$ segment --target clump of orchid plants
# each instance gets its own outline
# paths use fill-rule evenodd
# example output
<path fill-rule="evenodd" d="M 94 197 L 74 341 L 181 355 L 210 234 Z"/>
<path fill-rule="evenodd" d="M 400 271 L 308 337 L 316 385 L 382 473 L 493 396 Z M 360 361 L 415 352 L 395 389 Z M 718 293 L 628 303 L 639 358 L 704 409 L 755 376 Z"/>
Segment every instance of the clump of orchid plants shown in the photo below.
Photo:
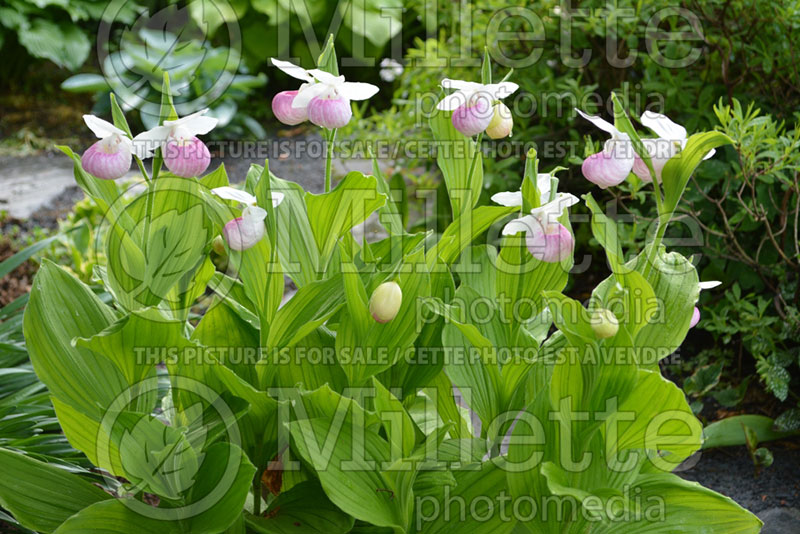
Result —
<path fill-rule="evenodd" d="M 373 175 L 351 172 L 321 194 L 312 194 L 258 164 L 251 167 L 241 188 L 230 184 L 223 165 L 200 177 L 210 163 L 197 138 L 215 125 L 201 113 L 177 118 L 165 83 L 161 126 L 134 137 L 112 97 L 113 125 L 90 117 L 86 122 L 101 140 L 81 157 L 62 147 L 75 162 L 76 181 L 107 213 L 108 223 L 97 244 L 103 256 L 94 274 L 107 299 L 52 262 L 45 262 L 37 274 L 23 323 L 34 370 L 49 389 L 65 437 L 104 475 L 103 490 L 82 476 L 0 448 L 0 468 L 21 482 L 12 493 L 0 483 L 0 503 L 26 528 L 59 534 L 93 531 L 212 534 L 293 532 L 494 533 L 591 533 L 654 532 L 757 533 L 761 522 L 727 498 L 670 472 L 702 446 L 702 429 L 680 389 L 660 375 L 658 361 L 675 350 L 686 336 L 701 285 L 691 261 L 664 248 L 660 240 L 693 170 L 712 149 L 729 141 L 719 132 L 689 135 L 657 172 L 653 157 L 616 100 L 614 124 L 600 123 L 614 141 L 583 164 L 588 177 L 604 188 L 627 178 L 637 156 L 650 173 L 661 219 L 652 240 L 626 261 L 613 223 L 589 194 L 583 198 L 592 213 L 592 231 L 605 250 L 610 271 L 586 305 L 564 295 L 575 247 L 568 209 L 580 199 L 559 189 L 558 169 L 540 174 L 535 151 L 528 154 L 520 191 L 495 195 L 496 205 L 478 206 L 483 173 L 481 150 L 473 136 L 503 134 L 507 126 L 492 124 L 502 96 L 490 80 L 486 61 L 481 87 L 446 81 L 466 99 L 456 107 L 452 97 L 430 123 L 437 143 L 457 144 L 459 149 L 436 154 L 453 210 L 453 220 L 439 236 L 408 232 L 377 164 Z M 305 83 L 296 93 L 278 95 L 273 103 L 277 118 L 291 125 L 307 118 L 331 132 L 349 120 L 348 103 L 374 91 L 339 79 L 331 40 L 314 70 L 275 64 Z M 130 197 L 112 179 L 121 176 L 133 154 L 148 189 Z M 356 240 L 350 231 L 376 211 L 388 235 L 374 242 Z M 216 269 L 212 256 L 227 255 L 227 270 Z M 284 302 L 284 276 L 298 287 Z M 153 172 L 148 176 L 140 158 L 153 156 Z M 70 498 L 51 504 L 54 489 Z M 629 141 L 635 156 L 617 150 Z M 475 95 L 491 95 L 483 105 Z"/>

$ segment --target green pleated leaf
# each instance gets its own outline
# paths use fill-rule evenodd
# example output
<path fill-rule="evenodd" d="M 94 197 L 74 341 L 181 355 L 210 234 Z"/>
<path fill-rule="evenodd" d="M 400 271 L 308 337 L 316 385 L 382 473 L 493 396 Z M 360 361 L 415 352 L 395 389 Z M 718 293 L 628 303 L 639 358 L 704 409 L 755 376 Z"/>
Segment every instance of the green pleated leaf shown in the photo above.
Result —
<path fill-rule="evenodd" d="M 437 164 L 442 172 L 449 195 L 454 220 L 472 209 L 478 202 L 483 183 L 483 170 L 482 155 L 477 149 L 476 143 L 456 130 L 453 126 L 451 120 L 452 112 L 437 111 L 430 121 L 431 128 L 436 144 Z M 470 178 L 470 169 L 473 173 Z"/>
<path fill-rule="evenodd" d="M 701 486 L 694 482 L 686 481 L 673 474 L 651 474 L 640 476 L 629 491 L 630 495 L 639 495 L 645 511 L 628 520 L 594 525 L 592 532 L 604 534 L 627 534 L 633 532 L 640 534 L 758 534 L 763 523 L 754 515 L 742 508 L 731 499 Z"/>
<path fill-rule="evenodd" d="M 339 238 L 358 224 L 366 220 L 371 213 L 385 204 L 386 196 L 378 192 L 376 178 L 372 176 L 366 176 L 359 172 L 354 171 L 347 174 L 331 192 L 316 195 L 309 193 L 305 193 L 305 202 L 308 214 L 314 214 L 309 220 L 313 234 L 323 260 L 330 258 Z"/>
<path fill-rule="evenodd" d="M 113 312 L 84 284 L 61 268 L 49 261 L 45 260 L 35 278 L 29 302 L 24 315 L 24 332 L 30 357 L 38 377 L 46 384 L 53 395 L 86 413 L 99 418 L 107 407 L 128 387 L 122 371 L 110 360 L 87 349 L 73 346 L 72 339 L 80 337 L 89 338 L 110 326 L 115 319 Z"/>
<path fill-rule="evenodd" d="M 663 208 L 666 213 L 672 213 L 676 209 L 687 183 L 698 165 L 702 162 L 704 157 L 713 149 L 733 142 L 728 136 L 720 132 L 706 132 L 695 134 L 689 137 L 685 146 L 681 152 L 673 157 L 667 162 L 662 171 L 662 182 L 664 190 L 664 203 Z"/>
<path fill-rule="evenodd" d="M 15 518 L 24 527 L 44 533 L 50 533 L 71 516 L 94 503 L 112 498 L 106 492 L 77 476 L 62 469 L 34 459 L 17 452 L 0 448 L 0 470 L 4 474 L 0 479 L 0 505 L 13 514 Z"/>
<path fill-rule="evenodd" d="M 248 515 L 246 521 L 249 528 L 260 534 L 343 534 L 352 530 L 354 519 L 343 512 L 330 501 L 317 481 L 306 481 L 295 486 L 287 492 L 282 492 L 271 504 L 263 517 L 256 517 Z"/>
<path fill-rule="evenodd" d="M 109 500 L 91 505 L 68 519 L 54 532 L 58 534 L 178 534 L 183 532 L 178 522 L 158 519 L 146 516 L 138 511 L 138 507 L 147 506 L 140 502 L 134 503 L 127 503 L 122 500 Z"/>

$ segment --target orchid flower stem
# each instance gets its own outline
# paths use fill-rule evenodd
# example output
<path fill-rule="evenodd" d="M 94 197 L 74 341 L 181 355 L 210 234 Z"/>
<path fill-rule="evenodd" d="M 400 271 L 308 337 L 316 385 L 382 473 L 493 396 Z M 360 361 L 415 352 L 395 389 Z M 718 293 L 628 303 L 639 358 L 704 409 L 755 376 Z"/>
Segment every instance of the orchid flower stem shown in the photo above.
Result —
<path fill-rule="evenodd" d="M 140 171 L 146 182 L 150 183 L 150 178 L 142 161 L 138 156 L 134 156 L 134 158 L 140 170 Z"/>
<path fill-rule="evenodd" d="M 333 147 L 338 129 L 333 129 L 328 131 L 326 140 L 327 142 L 325 176 L 325 193 L 330 192 L 331 188 L 332 159 L 333 157 Z"/>
<path fill-rule="evenodd" d="M 481 145 L 483 133 L 479 133 L 477 137 L 476 142 L 476 150 L 473 156 L 468 175 L 468 179 L 467 183 L 471 186 L 474 173 L 476 169 L 479 156 L 481 152 Z M 458 214 L 454 214 L 455 217 L 458 217 Z M 470 200 L 476 200 L 475 198 Z"/>
<path fill-rule="evenodd" d="M 658 217 L 655 235 L 651 244 L 651 250 L 643 274 L 646 279 L 649 275 L 657 257 L 658 251 L 664 236 L 672 214 L 670 213 L 664 213 L 664 209 L 660 185 L 658 180 L 653 176 L 654 191 L 656 200 Z"/>

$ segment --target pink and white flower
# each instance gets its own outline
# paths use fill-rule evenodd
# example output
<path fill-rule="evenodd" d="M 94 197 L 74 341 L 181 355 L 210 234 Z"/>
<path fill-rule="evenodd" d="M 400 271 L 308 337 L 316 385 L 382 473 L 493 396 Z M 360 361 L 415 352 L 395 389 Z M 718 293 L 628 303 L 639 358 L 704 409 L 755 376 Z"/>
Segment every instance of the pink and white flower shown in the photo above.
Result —
<path fill-rule="evenodd" d="M 720 281 L 710 281 L 706 282 L 699 282 L 699 290 L 711 289 L 717 287 L 723 283 Z M 701 314 L 699 308 L 695 306 L 693 312 L 690 322 L 690 328 L 692 328 L 698 324 L 701 318 Z"/>
<path fill-rule="evenodd" d="M 635 154 L 628 134 L 620 131 L 612 124 L 598 116 L 591 116 L 576 108 L 578 114 L 605 132 L 611 134 L 611 139 L 606 141 L 602 151 L 592 155 L 585 159 L 582 165 L 582 172 L 585 178 L 604 189 L 609 187 L 618 185 L 624 181 L 630 173 L 633 167 Z"/>
<path fill-rule="evenodd" d="M 686 129 L 664 115 L 649 111 L 645 111 L 640 118 L 640 122 L 659 136 L 659 138 L 641 139 L 647 150 L 657 178 L 660 184 L 662 170 L 668 161 L 685 147 L 688 137 Z M 632 170 L 642 181 L 648 183 L 653 180 L 649 170 L 643 160 L 636 155 Z M 703 159 L 709 159 L 716 153 L 713 148 Z"/>
<path fill-rule="evenodd" d="M 455 92 L 447 96 L 438 103 L 437 109 L 447 111 L 453 111 L 452 124 L 458 131 L 467 136 L 473 136 L 485 131 L 489 128 L 496 113 L 496 109 L 500 100 L 507 97 L 515 92 L 519 86 L 512 82 L 503 82 L 495 84 L 484 84 L 459 80 L 444 79 L 441 84 L 444 89 L 455 89 Z M 499 136 L 507 131 L 506 135 L 510 134 L 513 123 L 509 110 L 508 117 L 500 117 L 492 133 Z"/>
<path fill-rule="evenodd" d="M 84 115 L 83 119 L 87 126 L 100 140 L 96 142 L 87 149 L 81 157 L 81 166 L 86 172 L 100 179 L 114 180 L 124 176 L 130 168 L 132 157 L 132 145 L 131 140 L 125 132 L 104 120 L 92 115 Z"/>
<path fill-rule="evenodd" d="M 556 263 L 563 261 L 571 256 L 574 248 L 574 239 L 570 231 L 558 221 L 565 209 L 577 203 L 579 199 L 570 193 L 557 193 L 555 199 L 531 210 L 531 214 L 511 221 L 503 228 L 502 235 L 512 235 L 522 232 L 526 232 L 526 245 L 531 255 L 543 262 Z"/>
<path fill-rule="evenodd" d="M 264 223 L 267 213 L 264 209 L 258 206 L 256 197 L 244 191 L 228 186 L 212 189 L 213 193 L 221 198 L 238 202 L 244 206 L 241 216 L 233 219 L 226 224 L 223 230 L 224 239 L 232 250 L 241 251 L 246 250 L 254 246 L 264 237 L 266 230 Z M 285 196 L 279 192 L 272 192 L 272 207 L 277 207 Z"/>
<path fill-rule="evenodd" d="M 195 136 L 209 133 L 217 125 L 218 119 L 204 116 L 209 110 L 205 109 L 179 119 L 164 121 L 164 124 L 137 135 L 133 140 L 133 147 L 136 154 L 143 159 L 153 156 L 157 149 L 161 147 L 165 165 L 176 176 L 187 177 L 197 176 L 204 172 L 210 163 L 210 154 L 205 144 Z"/>
<path fill-rule="evenodd" d="M 278 105 L 273 100 L 273 109 L 279 119 L 287 124 L 294 124 L 305 114 L 311 122 L 320 127 L 331 129 L 344 127 L 352 117 L 351 101 L 365 100 L 375 95 L 379 88 L 369 83 L 347 82 L 343 76 L 336 76 L 319 69 L 306 70 L 287 62 L 273 59 L 273 64 L 291 76 L 305 81 L 296 94 L 282 96 Z M 285 107 L 291 96 L 291 110 Z"/>
<path fill-rule="evenodd" d="M 304 82 L 298 90 L 286 91 L 279 92 L 273 99 L 272 104 L 272 110 L 278 120 L 283 123 L 291 126 L 299 124 L 308 120 L 307 106 L 295 107 L 293 105 L 294 100 L 299 93 L 317 82 L 309 71 L 289 62 L 272 58 L 271 60 L 272 64 L 285 73 L 294 78 Z"/>

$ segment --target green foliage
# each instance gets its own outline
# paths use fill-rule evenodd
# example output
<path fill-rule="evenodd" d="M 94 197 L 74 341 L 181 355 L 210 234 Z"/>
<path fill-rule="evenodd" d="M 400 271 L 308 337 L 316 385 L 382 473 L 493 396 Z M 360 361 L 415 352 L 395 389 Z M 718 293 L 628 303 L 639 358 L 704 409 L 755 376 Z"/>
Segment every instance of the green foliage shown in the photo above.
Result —
<path fill-rule="evenodd" d="M 202 32 L 199 36 L 192 33 L 192 28 L 184 28 L 180 34 L 141 27 L 138 31 L 126 31 L 104 58 L 103 72 L 112 74 L 112 79 L 98 74 L 77 74 L 65 80 L 60 87 L 69 92 L 89 92 L 95 95 L 96 104 L 93 112 L 99 115 L 108 112 L 109 93 L 116 91 L 125 111 L 137 109 L 144 128 L 149 129 L 158 124 L 160 99 L 159 88 L 165 72 L 170 74 L 174 103 L 181 116 L 207 107 L 211 109 L 208 115 L 218 119 L 218 131 L 224 130 L 229 135 L 247 135 L 262 139 L 266 132 L 255 119 L 239 110 L 239 106 L 257 90 L 267 84 L 265 74 L 251 75 L 241 63 L 240 51 L 224 46 L 212 46 L 205 41 Z M 206 25 L 198 23 L 201 29 Z"/>
<path fill-rule="evenodd" d="M 31 57 L 49 60 L 59 67 L 73 71 L 79 68 L 86 62 L 93 45 L 91 34 L 87 30 L 94 27 L 101 19 L 107 3 L 101 0 L 77 0 L 29 2 L 18 0 L 4 0 L 0 5 L 0 47 L 4 54 L 12 53 L 12 42 L 17 41 Z M 120 22 L 130 24 L 135 17 L 136 11 L 140 8 L 138 4 L 132 2 L 124 4 L 116 17 Z"/>
<path fill-rule="evenodd" d="M 595 290 L 588 307 L 562 294 L 573 259 L 549 263 L 534 259 L 520 234 L 494 240 L 492 228 L 519 211 L 518 207 L 476 206 L 476 198 L 454 203 L 453 220 L 441 234 L 411 233 L 394 223 L 382 240 L 357 242 L 349 230 L 386 206 L 384 179 L 352 171 L 332 190 L 320 195 L 305 194 L 264 167 L 253 166 L 244 185 L 267 213 L 263 235 L 250 249 L 215 251 L 228 260 L 226 272 L 216 271 L 210 259 L 214 239 L 240 212 L 205 187 L 229 183 L 223 167 L 204 178 L 177 178 L 161 170 L 158 155 L 143 192 L 121 197 L 116 184 L 96 181 L 75 164 L 76 183 L 106 211 L 111 223 L 96 244 L 101 250 L 92 274 L 110 295 L 108 303 L 69 271 L 45 260 L 36 278 L 24 316 L 24 331 L 33 367 L 50 392 L 63 433 L 105 476 L 105 487 L 118 498 L 107 499 L 85 481 L 0 448 L 0 461 L 13 465 L 27 493 L 0 484 L 0 501 L 22 524 L 52 532 L 179 533 L 313 532 L 384 531 L 398 534 L 525 531 L 546 533 L 659 532 L 757 533 L 762 523 L 726 497 L 680 479 L 670 472 L 702 446 L 702 428 L 680 389 L 661 375 L 657 362 L 682 344 L 699 291 L 697 273 L 689 259 L 664 247 L 661 230 L 627 263 L 624 249 L 590 197 L 595 237 L 607 249 L 611 273 Z M 706 150 L 727 140 L 723 135 L 698 135 L 713 142 L 686 145 L 690 157 L 675 159 L 665 177 L 679 184 L 658 202 L 663 229 L 672 217 L 674 199 Z M 376 287 L 391 280 L 401 289 L 402 301 L 395 317 L 384 324 L 370 316 L 368 302 Z M 593 324 L 598 306 L 611 310 L 622 325 L 613 336 L 597 336 Z M 83 488 L 63 502 L 37 501 L 53 483 Z M 198 323 L 188 311 L 209 288 L 216 295 Z M 285 273 L 296 281 L 298 291 L 283 304 Z M 465 421 L 453 390 L 476 416 L 473 429 Z M 161 106 L 160 121 L 175 115 L 168 91 Z M 515 504 L 546 507 L 522 519 Z M 453 139 L 451 130 L 433 127 L 437 142 Z M 273 207 L 272 191 L 288 191 L 283 203 Z M 441 159 L 442 169 L 465 168 L 462 163 Z M 308 242 L 298 243 L 281 235 L 303 236 Z M 563 209 L 558 220 L 570 224 Z"/>
<path fill-rule="evenodd" d="M 732 106 L 720 105 L 715 108 L 720 124 L 719 129 L 734 140 L 735 155 L 706 168 L 712 172 L 698 172 L 683 207 L 703 228 L 707 236 L 704 248 L 706 257 L 701 265 L 705 279 L 719 279 L 727 285 L 727 291 L 705 300 L 700 327 L 713 335 L 716 347 L 712 356 L 724 364 L 727 370 L 753 368 L 765 388 L 781 401 L 796 402 L 798 362 L 800 358 L 800 312 L 798 308 L 799 284 L 796 272 L 800 263 L 800 243 L 797 239 L 800 159 L 800 130 L 761 112 L 752 104 L 746 108 L 735 99 Z M 722 401 L 737 397 L 729 390 Z"/>

